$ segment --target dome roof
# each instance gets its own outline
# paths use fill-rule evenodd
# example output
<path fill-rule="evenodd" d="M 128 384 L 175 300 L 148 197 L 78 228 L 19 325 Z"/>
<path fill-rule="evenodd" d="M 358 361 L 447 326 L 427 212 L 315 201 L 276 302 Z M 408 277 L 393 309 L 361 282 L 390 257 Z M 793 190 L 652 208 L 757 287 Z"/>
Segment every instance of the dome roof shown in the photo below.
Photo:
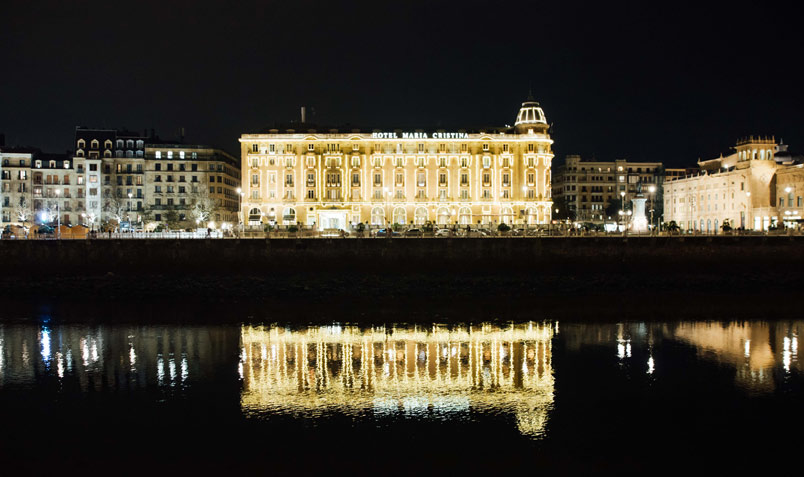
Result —
<path fill-rule="evenodd" d="M 529 100 L 522 104 L 516 119 L 515 126 L 534 124 L 538 124 L 547 125 L 546 119 L 543 111 L 538 102 Z"/>

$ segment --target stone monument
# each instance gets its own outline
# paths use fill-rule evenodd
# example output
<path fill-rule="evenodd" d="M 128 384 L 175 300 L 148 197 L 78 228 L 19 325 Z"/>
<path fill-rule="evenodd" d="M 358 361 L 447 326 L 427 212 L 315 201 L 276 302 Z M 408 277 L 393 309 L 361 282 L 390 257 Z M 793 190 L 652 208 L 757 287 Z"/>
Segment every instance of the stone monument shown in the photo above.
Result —
<path fill-rule="evenodd" d="M 648 222 L 645 213 L 645 209 L 646 199 L 642 192 L 641 182 L 637 184 L 637 191 L 636 195 L 632 200 L 632 209 L 633 211 L 631 227 L 632 231 L 640 233 L 648 231 Z"/>

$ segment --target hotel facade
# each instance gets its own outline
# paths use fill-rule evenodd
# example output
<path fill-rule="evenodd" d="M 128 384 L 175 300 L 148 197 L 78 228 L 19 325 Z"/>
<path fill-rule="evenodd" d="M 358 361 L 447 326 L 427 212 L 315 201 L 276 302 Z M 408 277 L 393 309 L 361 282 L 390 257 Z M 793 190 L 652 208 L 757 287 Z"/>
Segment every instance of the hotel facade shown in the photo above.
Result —
<path fill-rule="evenodd" d="M 499 223 L 531 225 L 550 223 L 551 217 L 551 180 L 552 144 L 544 112 L 536 101 L 526 101 L 521 106 L 514 126 L 473 131 L 413 130 L 375 131 L 320 129 L 301 123 L 294 129 L 271 129 L 266 132 L 241 135 L 243 200 L 241 210 L 245 223 L 250 226 L 268 224 L 280 226 L 301 225 L 322 229 L 328 228 L 347 229 L 361 223 L 376 227 L 392 225 L 420 226 L 426 224 L 492 226 Z"/>

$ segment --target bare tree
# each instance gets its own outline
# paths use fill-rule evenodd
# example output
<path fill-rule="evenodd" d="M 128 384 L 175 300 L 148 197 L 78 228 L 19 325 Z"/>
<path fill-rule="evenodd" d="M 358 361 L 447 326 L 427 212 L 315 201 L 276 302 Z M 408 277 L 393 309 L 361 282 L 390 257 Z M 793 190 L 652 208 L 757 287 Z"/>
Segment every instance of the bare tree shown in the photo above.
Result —
<path fill-rule="evenodd" d="M 121 223 L 126 216 L 127 210 L 126 202 L 118 198 L 112 198 L 107 201 L 104 209 L 108 217 L 117 221 L 118 225 Z"/>
<path fill-rule="evenodd" d="M 30 203 L 25 196 L 21 196 L 19 201 L 14 209 L 14 213 L 19 221 L 23 223 L 23 225 L 28 221 L 32 219 L 33 213 Z"/>
<path fill-rule="evenodd" d="M 203 191 L 193 194 L 192 208 L 190 212 L 195 221 L 200 224 L 206 224 L 217 209 L 217 204 L 215 199 L 211 198 L 206 190 L 202 189 Z"/>

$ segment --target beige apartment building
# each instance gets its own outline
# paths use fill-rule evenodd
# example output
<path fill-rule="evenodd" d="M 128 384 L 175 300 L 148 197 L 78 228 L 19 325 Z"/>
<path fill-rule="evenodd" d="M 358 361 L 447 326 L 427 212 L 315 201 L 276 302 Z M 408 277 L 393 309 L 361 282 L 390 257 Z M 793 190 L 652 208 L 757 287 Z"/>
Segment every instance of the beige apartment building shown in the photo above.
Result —
<path fill-rule="evenodd" d="M 227 227 L 236 225 L 238 220 L 240 177 L 240 165 L 238 159 L 224 151 L 209 146 L 155 142 L 145 144 L 144 182 L 147 221 L 153 226 L 159 223 L 168 223 L 172 226 L 187 228 L 202 226 Z M 126 185 L 130 180 L 126 177 Z"/>
<path fill-rule="evenodd" d="M 272 129 L 267 132 L 241 135 L 243 197 L 242 212 L 247 225 L 256 226 L 267 223 L 283 226 L 300 224 L 312 227 L 347 229 L 361 222 L 375 227 L 391 225 L 421 225 L 429 222 L 441 225 L 545 224 L 551 220 L 551 180 L 552 144 L 544 112 L 536 101 L 527 101 L 522 104 L 513 127 L 492 128 L 474 131 L 410 130 L 373 131 L 322 129 L 300 124 L 294 129 Z"/>
<path fill-rule="evenodd" d="M 779 225 L 780 217 L 777 207 L 777 173 L 794 164 L 788 154 L 780 154 L 781 150 L 772 137 L 751 137 L 738 141 L 731 155 L 698 162 L 700 172 L 690 176 L 669 181 L 664 184 L 665 212 L 665 222 L 674 221 L 683 230 L 711 233 L 720 233 L 725 220 L 733 228 L 764 231 Z"/>
<path fill-rule="evenodd" d="M 664 169 L 662 162 L 636 162 L 623 159 L 611 161 L 592 161 L 584 160 L 578 155 L 567 155 L 564 164 L 558 167 L 553 175 L 555 205 L 559 212 L 557 218 L 562 219 L 569 218 L 579 222 L 602 223 L 618 219 L 605 212 L 612 202 L 625 204 L 630 209 L 631 200 L 636 196 L 639 185 L 648 201 L 646 211 L 650 217 L 652 211 L 653 224 L 658 224 L 662 214 L 662 185 L 666 177 L 678 175 L 678 169 Z"/>

